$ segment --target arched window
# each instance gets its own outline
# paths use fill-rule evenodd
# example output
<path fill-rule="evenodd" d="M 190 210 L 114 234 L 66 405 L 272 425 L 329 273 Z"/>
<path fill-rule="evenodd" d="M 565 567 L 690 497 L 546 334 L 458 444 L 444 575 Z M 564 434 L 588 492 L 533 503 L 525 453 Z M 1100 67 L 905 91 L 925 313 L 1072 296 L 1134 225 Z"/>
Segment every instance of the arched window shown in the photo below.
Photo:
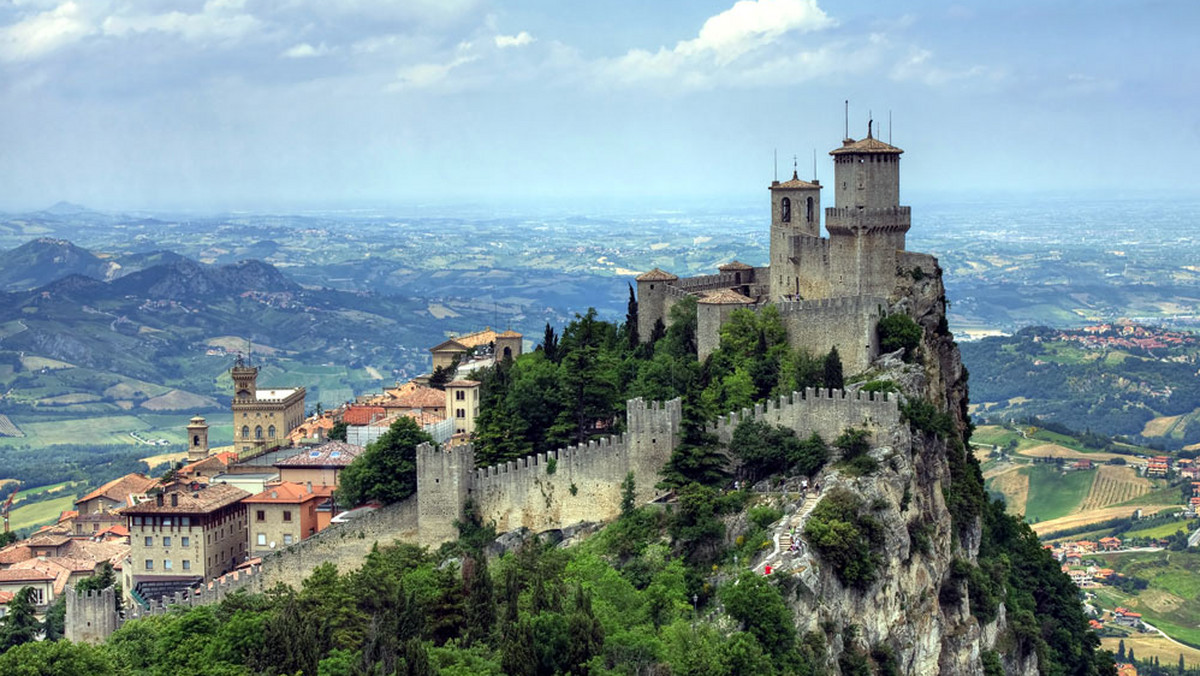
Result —
<path fill-rule="evenodd" d="M 268 429 L 268 437 L 272 439 L 274 439 L 276 435 L 276 429 L 274 425 L 270 425 Z"/>
<path fill-rule="evenodd" d="M 512 352 L 511 347 L 505 346 L 503 353 L 503 360 L 512 360 Z"/>
<path fill-rule="evenodd" d="M 193 446 L 199 446 L 200 444 L 200 439 L 198 435 L 194 435 L 193 440 Z"/>
<path fill-rule="evenodd" d="M 241 437 L 244 438 L 242 439 L 249 438 L 250 434 L 250 432 L 249 427 L 244 425 L 241 432 Z"/>
<path fill-rule="evenodd" d="M 814 217 L 813 209 L 814 211 L 814 201 L 812 197 L 808 197 L 806 201 L 807 220 L 811 222 Z"/>
<path fill-rule="evenodd" d="M 791 203 L 789 198 L 784 197 L 781 202 L 781 222 L 790 222 L 791 218 Z"/>
<path fill-rule="evenodd" d="M 261 426 L 256 426 L 255 431 L 255 439 L 260 440 L 263 438 L 263 430 Z"/>

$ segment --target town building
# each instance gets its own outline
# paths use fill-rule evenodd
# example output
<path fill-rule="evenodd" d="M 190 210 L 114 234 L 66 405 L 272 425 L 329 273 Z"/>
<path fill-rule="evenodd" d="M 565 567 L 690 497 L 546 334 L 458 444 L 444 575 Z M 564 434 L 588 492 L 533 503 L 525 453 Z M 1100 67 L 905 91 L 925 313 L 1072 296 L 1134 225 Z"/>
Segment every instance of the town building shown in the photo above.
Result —
<path fill-rule="evenodd" d="M 93 535 L 117 525 L 125 525 L 125 519 L 116 510 L 130 505 L 143 498 L 147 491 L 158 484 L 158 480 L 136 473 L 132 473 L 106 483 L 76 500 L 75 505 L 77 514 L 71 520 L 71 528 L 76 535 Z"/>
<path fill-rule="evenodd" d="M 234 438 L 234 448 L 240 457 L 254 456 L 284 444 L 291 432 L 301 425 L 305 418 L 305 387 L 259 389 L 257 383 L 259 368 L 247 365 L 239 355 L 231 372 L 234 385 L 234 395 L 232 403 Z"/>
<path fill-rule="evenodd" d="M 277 461 L 274 465 L 278 470 L 280 481 L 301 484 L 311 484 L 315 486 L 337 486 L 340 473 L 356 458 L 364 451 L 363 447 L 336 441 L 331 441 L 316 447 L 305 449 Z"/>
<path fill-rule="evenodd" d="M 332 485 L 318 485 L 283 482 L 267 486 L 263 491 L 244 500 L 247 510 L 250 540 L 249 548 L 252 556 L 263 557 L 278 548 L 290 546 L 318 532 L 328 525 L 333 511 L 317 509 L 324 503 L 330 500 L 334 489 Z"/>
<path fill-rule="evenodd" d="M 120 511 L 126 518 L 131 540 L 131 552 L 125 569 L 129 593 L 136 599 L 158 598 L 178 590 L 183 590 L 232 570 L 247 557 L 246 506 L 241 502 L 250 493 L 226 484 L 204 484 L 198 483 L 171 485 L 144 502 Z"/>
<path fill-rule="evenodd" d="M 479 415 L 481 382 L 472 380 L 455 380 L 445 384 L 444 400 L 447 413 L 454 422 L 454 434 L 473 434 L 476 419 Z"/>

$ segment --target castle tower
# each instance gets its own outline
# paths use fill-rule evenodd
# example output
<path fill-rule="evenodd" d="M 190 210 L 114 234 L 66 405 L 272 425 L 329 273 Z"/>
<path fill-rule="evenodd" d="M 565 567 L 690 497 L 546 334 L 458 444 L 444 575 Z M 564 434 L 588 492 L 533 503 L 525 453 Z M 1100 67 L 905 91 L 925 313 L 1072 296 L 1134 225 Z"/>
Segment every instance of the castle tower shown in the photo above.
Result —
<path fill-rule="evenodd" d="M 190 421 L 187 427 L 188 435 L 188 446 L 187 459 L 189 463 L 201 460 L 207 457 L 209 453 L 208 432 L 209 428 L 204 418 L 200 416 L 194 416 Z"/>
<path fill-rule="evenodd" d="M 668 286 L 678 280 L 677 276 L 657 268 L 636 277 L 638 306 L 638 326 L 639 338 L 641 342 L 648 342 L 652 334 L 655 323 L 661 318 L 665 326 L 667 321 L 668 303 Z"/>
<path fill-rule="evenodd" d="M 719 347 L 720 335 L 720 327 L 728 321 L 734 310 L 753 307 L 754 300 L 730 289 L 726 289 L 708 294 L 697 302 L 697 330 L 696 335 L 698 359 L 703 361 Z"/>
<path fill-rule="evenodd" d="M 805 241 L 805 238 L 820 238 L 820 185 L 818 181 L 808 182 L 798 179 L 798 173 L 794 170 L 792 179 L 782 183 L 774 180 L 769 189 L 771 194 L 770 267 L 770 297 L 776 299 L 798 295 L 809 296 L 812 284 L 803 278 L 818 270 L 823 271 L 823 261 L 800 260 L 795 252 L 814 247 L 819 243 L 815 241 Z M 793 245 L 798 239 L 812 247 Z"/>
<path fill-rule="evenodd" d="M 835 207 L 826 209 L 826 226 L 830 236 L 830 267 L 834 285 L 849 295 L 870 295 L 887 297 L 894 287 L 896 271 L 896 251 L 905 249 L 905 234 L 911 226 L 911 213 L 909 207 L 899 205 L 899 157 L 903 150 L 873 138 L 869 124 L 867 137 L 861 140 L 845 139 L 842 146 L 830 152 L 835 162 Z"/>

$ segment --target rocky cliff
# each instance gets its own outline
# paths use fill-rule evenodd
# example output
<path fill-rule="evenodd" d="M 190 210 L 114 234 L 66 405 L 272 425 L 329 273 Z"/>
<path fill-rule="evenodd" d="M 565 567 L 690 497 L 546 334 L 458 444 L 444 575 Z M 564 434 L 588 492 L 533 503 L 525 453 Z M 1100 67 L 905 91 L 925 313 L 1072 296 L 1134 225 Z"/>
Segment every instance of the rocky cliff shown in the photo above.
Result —
<path fill-rule="evenodd" d="M 846 674 L 857 663 L 891 664 L 904 674 L 1022 674 L 1055 673 L 1068 661 L 1064 673 L 1098 673 L 1090 641 L 1074 637 L 1089 635 L 1072 588 L 1057 585 L 1045 592 L 1062 598 L 1062 603 L 1022 610 L 1022 627 L 1013 627 L 1009 605 L 1027 593 L 1009 580 L 1014 574 L 1063 577 L 1029 532 L 987 502 L 977 464 L 968 454 L 967 375 L 945 321 L 945 300 L 940 271 L 933 257 L 922 257 L 898 277 L 888 312 L 903 312 L 916 320 L 924 334 L 916 353 L 905 360 L 900 352 L 882 356 L 847 389 L 861 388 L 869 382 L 892 381 L 903 396 L 902 408 L 909 423 L 870 451 L 880 468 L 860 476 L 834 463 L 817 478 L 821 495 L 784 505 L 785 517 L 775 528 L 778 552 L 758 565 L 772 564 L 791 606 L 800 635 L 824 639 L 829 670 Z M 877 528 L 872 554 L 876 563 L 872 582 L 853 583 L 802 534 L 818 503 L 844 491 L 858 498 L 863 513 Z M 1079 651 L 1071 658 L 1037 635 L 1051 627 L 1069 626 Z M 1019 545 L 1022 551 L 998 557 L 995 550 Z M 988 520 L 1004 526 L 987 528 Z M 1015 572 L 1023 566 L 1034 572 Z"/>

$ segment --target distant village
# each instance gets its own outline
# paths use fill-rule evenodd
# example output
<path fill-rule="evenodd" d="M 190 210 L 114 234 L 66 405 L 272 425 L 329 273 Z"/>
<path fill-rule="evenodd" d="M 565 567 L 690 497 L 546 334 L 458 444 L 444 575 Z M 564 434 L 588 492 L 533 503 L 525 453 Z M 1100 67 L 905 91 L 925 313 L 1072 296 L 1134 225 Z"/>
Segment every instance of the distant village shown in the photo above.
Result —
<path fill-rule="evenodd" d="M 32 587 L 39 619 L 67 589 L 111 566 L 122 586 L 125 603 L 147 607 L 152 600 L 251 570 L 268 554 L 288 547 L 327 528 L 376 509 L 378 505 L 339 505 L 335 495 L 341 472 L 400 417 L 411 418 L 440 444 L 450 447 L 470 439 L 480 404 L 480 382 L 469 379 L 471 372 L 523 353 L 523 335 L 515 332 L 488 329 L 448 339 L 431 348 L 432 371 L 410 381 L 305 417 L 305 388 L 258 388 L 258 368 L 238 357 L 231 371 L 235 391 L 231 409 L 235 438 L 230 446 L 210 447 L 207 421 L 198 415 L 189 421 L 187 456 L 180 466 L 157 478 L 134 473 L 109 481 L 75 501 L 74 508 L 27 538 L 0 549 L 0 618 L 19 589 Z"/>
<path fill-rule="evenodd" d="M 1076 342 L 1088 349 L 1128 349 L 1147 350 L 1200 346 L 1200 339 L 1193 333 L 1170 330 L 1162 327 L 1141 325 L 1132 323 L 1105 323 L 1074 329 L 1057 330 L 1051 339 L 1061 341 Z M 1040 342 L 1041 338 L 1035 337 L 1035 342 Z"/>

